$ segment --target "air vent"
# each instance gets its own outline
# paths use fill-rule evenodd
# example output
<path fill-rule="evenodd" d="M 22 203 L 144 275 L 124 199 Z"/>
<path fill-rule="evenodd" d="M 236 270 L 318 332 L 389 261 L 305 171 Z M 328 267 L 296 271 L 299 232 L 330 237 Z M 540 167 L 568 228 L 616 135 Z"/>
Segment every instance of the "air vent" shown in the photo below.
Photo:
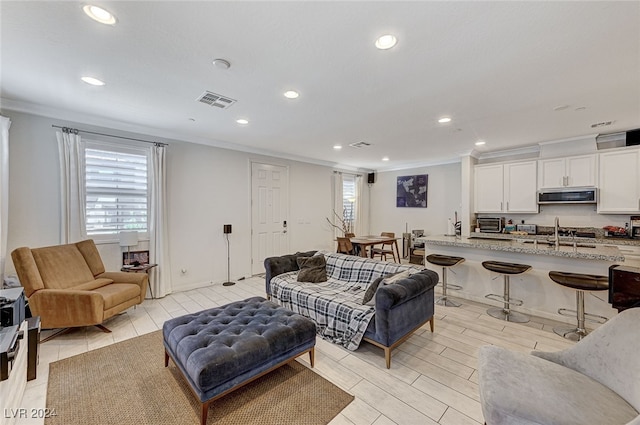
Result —
<path fill-rule="evenodd" d="M 614 121 L 604 121 L 606 122 L 601 122 L 592 124 L 591 127 L 592 128 L 598 128 L 608 126 L 614 123 Z"/>
<path fill-rule="evenodd" d="M 235 100 L 212 92 L 206 91 L 196 100 L 205 104 L 222 109 L 225 109 L 233 105 L 237 101 Z"/>
<path fill-rule="evenodd" d="M 356 142 L 349 144 L 350 147 L 359 148 L 361 148 L 371 146 L 371 143 L 366 142 L 362 141 L 358 141 L 360 142 Z"/>

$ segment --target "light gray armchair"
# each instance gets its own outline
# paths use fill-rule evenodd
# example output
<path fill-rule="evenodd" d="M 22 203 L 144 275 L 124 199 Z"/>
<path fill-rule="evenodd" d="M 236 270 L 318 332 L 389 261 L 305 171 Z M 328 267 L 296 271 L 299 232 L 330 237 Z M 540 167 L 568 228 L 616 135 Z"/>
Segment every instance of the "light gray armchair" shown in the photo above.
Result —
<path fill-rule="evenodd" d="M 621 312 L 569 349 L 551 353 L 534 351 L 530 354 L 513 352 L 496 346 L 482 346 L 479 353 L 479 378 L 480 396 L 486 425 L 573 425 L 596 424 L 619 425 L 640 425 L 640 307 Z"/>

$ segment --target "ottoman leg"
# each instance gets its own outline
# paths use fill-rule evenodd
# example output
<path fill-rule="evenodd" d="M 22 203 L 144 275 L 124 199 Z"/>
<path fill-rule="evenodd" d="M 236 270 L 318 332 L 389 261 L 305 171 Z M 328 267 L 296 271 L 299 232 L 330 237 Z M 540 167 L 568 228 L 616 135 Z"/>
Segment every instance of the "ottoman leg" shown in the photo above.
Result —
<path fill-rule="evenodd" d="M 210 401 L 208 401 L 201 404 L 202 409 L 201 414 L 201 425 L 206 425 L 209 407 L 210 405 Z"/>
<path fill-rule="evenodd" d="M 312 368 L 314 367 L 315 349 L 315 347 L 312 347 L 309 352 L 310 360 L 310 364 Z"/>
<path fill-rule="evenodd" d="M 167 351 L 166 350 L 165 348 L 165 357 L 164 366 L 167 367 L 168 367 L 169 359 L 169 355 Z"/>

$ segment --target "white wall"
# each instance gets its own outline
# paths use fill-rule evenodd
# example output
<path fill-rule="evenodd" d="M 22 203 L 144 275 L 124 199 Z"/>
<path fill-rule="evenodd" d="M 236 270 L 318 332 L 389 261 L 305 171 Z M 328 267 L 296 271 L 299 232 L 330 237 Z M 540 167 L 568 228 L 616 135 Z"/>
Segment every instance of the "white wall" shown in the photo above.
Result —
<path fill-rule="evenodd" d="M 405 231 L 405 224 L 409 225 L 407 230 L 418 229 L 424 229 L 426 234 L 432 235 L 445 233 L 447 229 L 447 218 L 454 219 L 454 211 L 461 213 L 461 167 L 459 162 L 445 165 L 430 166 L 398 171 L 383 172 L 377 174 L 376 183 L 370 185 L 371 209 L 370 234 L 377 234 L 384 231 L 393 231 L 399 238 Z M 428 174 L 427 208 L 396 208 L 396 194 L 397 176 Z"/>
<path fill-rule="evenodd" d="M 250 162 L 254 161 L 288 166 L 290 182 L 290 218 L 289 223 L 290 251 L 334 248 L 333 235 L 324 218 L 332 213 L 331 182 L 332 168 L 276 158 L 250 154 L 173 140 L 160 140 L 168 143 L 167 167 L 168 181 L 170 266 L 173 289 L 179 291 L 226 280 L 226 244 L 222 231 L 223 224 L 233 224 L 233 232 L 230 236 L 231 254 L 231 279 L 251 275 L 250 194 Z M 9 223 L 7 253 L 20 246 L 38 247 L 59 244 L 60 224 L 59 170 L 57 146 L 53 124 L 149 140 L 159 140 L 157 138 L 46 118 L 12 111 L 3 111 L 12 121 L 10 133 Z M 114 270 L 121 264 L 122 249 L 115 243 L 99 244 L 100 252 L 107 269 Z M 8 275 L 15 274 L 13 263 L 8 259 L 6 269 Z M 147 249 L 147 243 L 143 242 L 134 249 Z"/>

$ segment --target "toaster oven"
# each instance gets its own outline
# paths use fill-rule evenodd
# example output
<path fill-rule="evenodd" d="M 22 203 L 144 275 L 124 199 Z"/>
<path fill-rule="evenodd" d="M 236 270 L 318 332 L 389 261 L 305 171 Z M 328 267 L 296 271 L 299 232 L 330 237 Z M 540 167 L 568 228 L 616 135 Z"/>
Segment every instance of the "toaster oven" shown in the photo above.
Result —
<path fill-rule="evenodd" d="M 477 226 L 480 230 L 480 232 L 495 233 L 499 233 L 503 232 L 504 228 L 504 222 L 505 222 L 504 218 L 477 218 Z"/>

